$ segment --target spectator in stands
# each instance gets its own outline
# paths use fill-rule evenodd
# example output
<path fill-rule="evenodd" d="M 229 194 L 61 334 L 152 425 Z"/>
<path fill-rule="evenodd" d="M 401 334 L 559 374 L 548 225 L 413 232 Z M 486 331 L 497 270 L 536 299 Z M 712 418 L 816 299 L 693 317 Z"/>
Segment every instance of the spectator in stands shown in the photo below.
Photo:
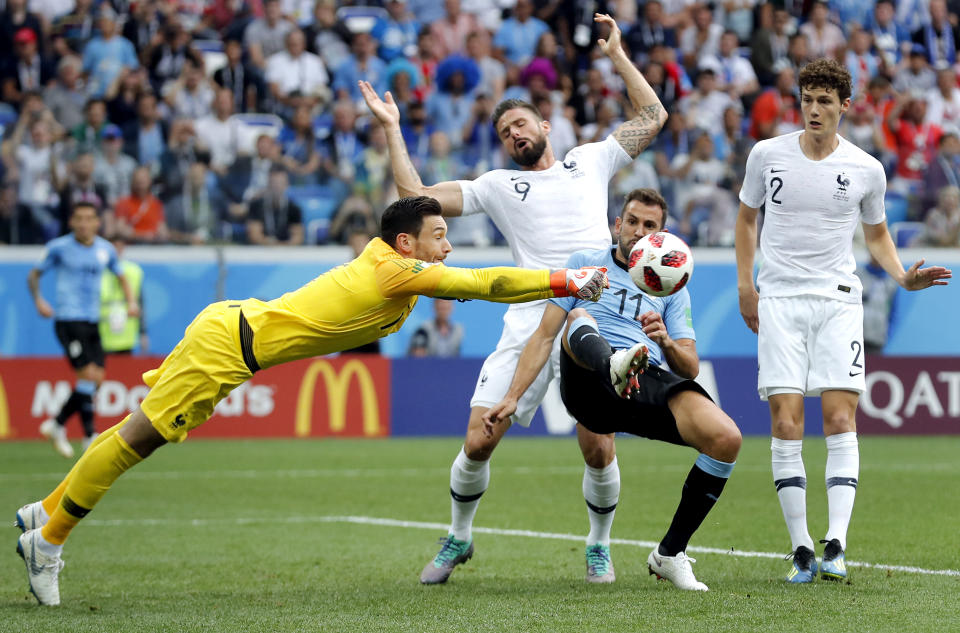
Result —
<path fill-rule="evenodd" d="M 113 210 L 110 205 L 106 188 L 102 185 L 95 182 L 94 175 L 95 163 L 94 154 L 84 151 L 76 156 L 71 163 L 67 181 L 59 192 L 59 206 L 60 234 L 64 235 L 70 231 L 69 222 L 74 206 L 78 203 L 86 203 L 93 206 L 101 220 L 101 231 L 108 235 L 113 233 Z"/>
<path fill-rule="evenodd" d="M 809 16 L 809 20 L 800 27 L 799 32 L 806 36 L 810 49 L 810 53 L 813 58 L 831 57 L 835 58 L 838 51 L 846 45 L 846 39 L 841 28 L 829 21 L 830 14 L 827 4 L 821 0 L 817 0 L 812 6 Z"/>
<path fill-rule="evenodd" d="M 283 128 L 276 139 L 282 154 L 280 163 L 289 173 L 291 183 L 297 185 L 315 184 L 318 179 L 318 170 L 321 165 L 321 151 L 313 127 L 312 107 L 306 103 L 302 103 L 294 109 L 289 125 Z"/>
<path fill-rule="evenodd" d="M 679 49 L 682 55 L 682 64 L 688 69 L 695 69 L 702 58 L 718 55 L 720 39 L 723 32 L 723 27 L 714 21 L 712 5 L 703 3 L 691 6 L 692 23 L 680 32 L 679 43 Z"/>
<path fill-rule="evenodd" d="M 591 143 L 600 142 L 615 131 L 615 129 L 624 121 L 620 115 L 620 107 L 616 100 L 612 98 L 608 98 L 601 103 L 596 113 L 596 121 L 586 124 L 580 128 L 580 143 Z"/>
<path fill-rule="evenodd" d="M 117 33 L 116 14 L 109 5 L 103 5 L 99 10 L 97 23 L 100 35 L 90 40 L 83 50 L 83 66 L 89 80 L 88 89 L 92 96 L 102 97 L 124 67 L 137 68 L 139 64 L 133 45 L 127 40 Z"/>
<path fill-rule="evenodd" d="M 927 92 L 936 86 L 936 74 L 929 66 L 924 45 L 920 44 L 913 44 L 910 50 L 906 67 L 897 73 L 893 82 L 894 90 L 899 93 L 907 93 L 913 91 Z"/>
<path fill-rule="evenodd" d="M 924 175 L 924 183 L 921 189 L 922 193 L 921 208 L 928 209 L 936 205 L 940 190 L 948 186 L 960 187 L 960 135 L 956 129 L 947 129 L 940 138 L 937 153 Z"/>
<path fill-rule="evenodd" d="M 887 125 L 896 137 L 897 164 L 894 178 L 889 181 L 888 189 L 906 195 L 916 194 L 923 181 L 923 175 L 934 156 L 942 132 L 940 128 L 926 120 L 927 104 L 924 93 L 918 91 L 899 96 L 887 119 Z"/>
<path fill-rule="evenodd" d="M 378 233 L 378 221 L 369 202 L 360 195 L 351 195 L 341 203 L 329 227 L 329 236 L 336 242 L 350 246 L 358 256 L 372 236 Z"/>
<path fill-rule="evenodd" d="M 336 0 L 317 0 L 314 9 L 314 22 L 304 29 L 308 51 L 320 56 L 326 68 L 332 71 L 340 67 L 350 54 L 351 32 L 342 21 L 337 19 L 336 14 L 337 4 Z"/>
<path fill-rule="evenodd" d="M 660 0 L 649 0 L 643 4 L 643 19 L 636 21 L 626 34 L 624 39 L 631 53 L 635 63 L 645 63 L 653 46 L 662 45 L 677 49 L 678 41 L 675 30 L 664 25 L 663 20 L 663 6 Z"/>
<path fill-rule="evenodd" d="M 249 216 L 247 220 L 247 237 L 250 244 L 261 245 L 302 245 L 304 238 L 301 209 L 287 197 L 288 180 L 286 171 L 279 165 L 270 170 L 267 189 L 262 195 L 251 202 Z"/>
<path fill-rule="evenodd" d="M 161 121 L 157 107 L 157 99 L 155 95 L 145 91 L 139 97 L 137 103 L 137 120 L 126 129 L 124 133 L 125 141 L 125 152 L 135 158 L 139 164 L 159 167 L 159 160 L 166 148 L 167 133 L 165 124 Z"/>
<path fill-rule="evenodd" d="M 219 189 L 225 199 L 227 221 L 232 227 L 234 236 L 242 235 L 245 230 L 245 224 L 249 209 L 249 203 L 266 189 L 269 172 L 280 159 L 279 149 L 273 138 L 265 133 L 256 138 L 256 152 L 253 156 L 239 155 L 225 176 L 219 179 Z"/>
<path fill-rule="evenodd" d="M 525 66 L 534 55 L 538 41 L 543 33 L 548 31 L 549 27 L 541 20 L 533 16 L 533 4 L 531 0 L 517 0 L 512 12 L 511 17 L 503 21 L 493 40 L 493 45 L 498 53 L 497 57 L 509 64 L 518 67 Z"/>
<path fill-rule="evenodd" d="M 95 158 L 94 179 L 96 183 L 104 187 L 108 206 L 113 207 L 118 199 L 129 195 L 131 178 L 137 166 L 137 162 L 130 156 L 122 152 L 123 143 L 122 130 L 117 126 L 109 123 L 103 130 L 102 134 L 101 151 Z"/>
<path fill-rule="evenodd" d="M 215 95 L 214 86 L 204 73 L 202 62 L 198 63 L 191 57 L 186 59 L 182 67 L 181 76 L 176 80 L 165 84 L 162 92 L 164 100 L 170 109 L 170 117 L 177 118 L 201 119 L 210 115 Z"/>
<path fill-rule="evenodd" d="M 40 238 L 34 236 L 35 231 L 28 211 L 25 206 L 17 204 L 17 188 L 14 183 L 0 181 L 0 245 L 15 244 L 29 244 L 39 242 Z"/>
<path fill-rule="evenodd" d="M 140 52 L 141 63 L 148 64 L 154 49 L 162 44 L 164 38 L 163 27 L 163 19 L 157 9 L 157 3 L 153 0 L 143 0 L 131 5 L 131 12 L 124 24 L 122 32 L 123 36 L 133 44 L 135 49 Z"/>
<path fill-rule="evenodd" d="M 944 68 L 937 71 L 937 87 L 928 91 L 926 99 L 928 103 L 927 120 L 943 128 L 951 127 L 960 130 L 960 89 L 957 85 L 957 78 L 952 68 Z"/>
<path fill-rule="evenodd" d="M 352 102 L 343 100 L 335 103 L 333 107 L 333 126 L 330 134 L 324 144 L 324 154 L 322 158 L 325 171 L 348 183 L 352 181 L 355 175 L 356 165 L 363 151 L 365 144 L 355 129 L 357 116 L 355 107 Z"/>
<path fill-rule="evenodd" d="M 391 61 L 386 70 L 386 83 L 400 112 L 401 120 L 406 120 L 410 104 L 417 100 L 416 92 L 422 86 L 422 80 L 419 71 L 415 65 L 403 57 L 398 57 Z"/>
<path fill-rule="evenodd" d="M 353 54 L 336 71 L 332 87 L 335 92 L 337 99 L 348 99 L 356 103 L 362 100 L 357 83 L 361 80 L 370 82 L 378 92 L 385 91 L 386 83 L 386 63 L 375 55 L 376 43 L 369 33 L 358 32 L 354 35 L 351 47 Z"/>
<path fill-rule="evenodd" d="M 753 34 L 750 44 L 751 49 L 750 58 L 760 84 L 765 87 L 773 85 L 775 78 L 774 68 L 776 64 L 787 58 L 790 40 L 787 30 L 790 20 L 790 14 L 782 7 L 775 7 L 773 3 L 763 3 L 758 7 L 759 27 Z"/>
<path fill-rule="evenodd" d="M 861 97 L 866 93 L 867 86 L 871 78 L 879 72 L 880 64 L 878 59 L 871 51 L 872 37 L 869 31 L 857 30 L 850 34 L 850 46 L 846 54 L 845 64 L 852 77 L 852 95 L 855 100 Z"/>
<path fill-rule="evenodd" d="M 238 112 L 248 112 L 257 110 L 263 92 L 263 88 L 256 69 L 245 61 L 242 42 L 237 39 L 228 39 L 225 44 L 226 64 L 221 68 L 215 71 L 213 78 L 218 85 L 230 91 L 233 102 L 233 111 Z"/>
<path fill-rule="evenodd" d="M 423 84 L 416 94 L 419 99 L 424 100 L 431 94 L 434 88 L 434 82 L 437 68 L 441 59 L 437 42 L 430 29 L 425 28 L 421 30 L 418 40 L 417 53 L 416 57 L 410 60 L 417 66 L 424 80 Z"/>
<path fill-rule="evenodd" d="M 587 72 L 585 81 L 581 83 L 576 94 L 572 98 L 570 104 L 575 109 L 575 119 L 578 125 L 582 126 L 596 121 L 597 111 L 605 99 L 612 95 L 605 83 L 601 71 L 595 68 L 590 68 Z"/>
<path fill-rule="evenodd" d="M 541 95 L 534 98 L 533 102 L 545 120 L 550 122 L 551 128 L 548 135 L 553 149 L 556 156 L 562 158 L 578 144 L 577 131 L 572 121 L 565 116 L 564 109 L 555 105 L 549 95 Z M 488 122 L 486 126 L 491 128 L 490 145 L 496 150 L 498 139 L 492 129 L 492 124 Z M 485 114 L 489 118 L 489 111 L 485 109 Z M 489 165 L 482 173 L 489 171 Z"/>
<path fill-rule="evenodd" d="M 750 62 L 739 54 L 739 40 L 735 31 L 726 29 L 721 36 L 717 55 L 711 56 L 701 56 L 700 67 L 713 69 L 717 78 L 717 84 L 719 89 L 728 93 L 732 99 L 739 100 L 752 97 L 759 91 L 760 86 L 755 72 Z"/>
<path fill-rule="evenodd" d="M 398 57 L 412 56 L 416 50 L 418 35 L 421 26 L 407 9 L 406 0 L 386 0 L 384 4 L 388 16 L 378 18 L 371 30 L 370 35 L 379 43 L 378 52 L 379 57 L 388 62 Z"/>
<path fill-rule="evenodd" d="M 840 130 L 841 135 L 858 147 L 879 160 L 883 155 L 886 148 L 882 130 L 877 118 L 869 104 L 865 100 L 855 101 L 841 121 Z"/>
<path fill-rule="evenodd" d="M 926 213 L 924 232 L 920 236 L 919 243 L 932 246 L 955 248 L 960 247 L 960 188 L 954 185 L 941 188 L 937 196 L 937 205 Z"/>
<path fill-rule="evenodd" d="M 466 40 L 466 53 L 477 65 L 480 71 L 480 81 L 477 87 L 478 92 L 489 95 L 495 103 L 499 103 L 505 90 L 506 76 L 506 70 L 503 63 L 491 56 L 491 39 L 489 33 L 484 28 L 470 33 Z"/>
<path fill-rule="evenodd" d="M 149 167 L 142 166 L 137 168 L 132 177 L 130 195 L 118 200 L 114 210 L 116 218 L 116 232 L 129 241 L 149 243 L 162 243 L 166 241 L 168 232 L 165 222 L 164 205 L 151 193 L 152 179 Z"/>
<path fill-rule="evenodd" d="M 697 128 L 704 131 L 713 131 L 722 128 L 723 114 L 724 110 L 734 103 L 730 95 L 717 89 L 716 73 L 710 68 L 704 68 L 699 70 L 696 76 L 696 89 L 679 101 L 678 106 L 685 116 L 690 129 Z"/>
<path fill-rule="evenodd" d="M 894 0 L 878 0 L 875 5 L 873 19 L 870 27 L 873 37 L 874 47 L 878 56 L 881 61 L 884 72 L 891 75 L 896 71 L 905 54 L 909 52 L 910 46 L 910 33 L 904 26 L 895 20 L 895 11 Z"/>
<path fill-rule="evenodd" d="M 263 0 L 263 17 L 252 21 L 245 29 L 243 38 L 244 46 L 248 53 L 252 64 L 261 70 L 266 69 L 267 58 L 284 50 L 284 39 L 289 31 L 295 26 L 282 17 L 282 10 L 279 0 Z"/>
<path fill-rule="evenodd" d="M 103 99 L 91 98 L 86 103 L 83 110 L 84 120 L 69 132 L 75 145 L 75 152 L 94 152 L 100 150 L 101 137 L 104 126 L 108 123 L 106 104 Z"/>
<path fill-rule="evenodd" d="M 15 174 L 19 183 L 18 203 L 26 208 L 32 224 L 36 229 L 36 235 L 44 243 L 59 235 L 60 223 L 56 210 L 58 202 L 57 185 L 61 178 L 63 168 L 59 158 L 60 148 L 53 144 L 51 129 L 52 116 L 47 109 L 25 112 L 18 121 L 10 138 L 3 143 L 3 159 L 8 169 Z M 29 142 L 22 142 L 28 128 L 30 138 Z"/>
<path fill-rule="evenodd" d="M 196 245 L 205 244 L 219 237 L 218 226 L 218 216 L 207 187 L 207 167 L 203 162 L 197 162 L 190 166 L 182 192 L 172 197 L 165 208 L 165 217 L 171 241 L 175 243 Z"/>
<path fill-rule="evenodd" d="M 438 130 L 445 132 L 455 148 L 459 148 L 463 141 L 463 131 L 471 115 L 471 110 L 474 100 L 472 92 L 479 82 L 479 69 L 471 58 L 454 56 L 444 60 L 437 69 L 437 91 L 430 95 L 426 102 L 427 114 Z"/>
<path fill-rule="evenodd" d="M 420 171 L 429 157 L 429 137 L 435 131 L 435 127 L 428 119 L 423 102 L 415 101 L 408 107 L 408 115 L 405 122 L 401 128 L 402 135 L 413 165 Z"/>
<path fill-rule="evenodd" d="M 802 125 L 795 81 L 794 67 L 784 63 L 777 71 L 775 86 L 763 92 L 754 103 L 751 113 L 750 135 L 758 141 L 770 138 L 801 129 Z"/>
<path fill-rule="evenodd" d="M 197 143 L 196 126 L 192 118 L 174 119 L 171 124 L 167 147 L 160 157 L 159 163 L 160 167 L 156 178 L 159 189 L 159 196 L 164 204 L 168 203 L 171 198 L 181 193 L 191 165 L 199 161 L 209 164 L 210 160 L 209 150 Z"/>
<path fill-rule="evenodd" d="M 750 150 L 754 144 L 754 140 L 744 133 L 743 122 L 743 113 L 738 103 L 730 106 L 724 111 L 723 120 L 723 128 L 712 135 L 715 149 L 715 156 L 720 160 L 725 161 L 731 170 L 732 182 L 732 191 L 737 195 L 745 174 L 746 162 Z"/>
<path fill-rule="evenodd" d="M 285 49 L 268 58 L 265 77 L 271 97 L 278 106 L 278 111 L 285 114 L 290 112 L 293 107 L 294 95 L 309 100 L 311 107 L 320 98 L 326 97 L 329 78 L 320 57 L 306 51 L 306 42 L 303 32 L 297 28 L 292 28 L 285 37 Z"/>
<path fill-rule="evenodd" d="M 0 59 L 5 60 L 9 59 L 13 56 L 15 35 L 22 29 L 27 28 L 32 31 L 39 42 L 43 32 L 41 21 L 39 17 L 33 13 L 28 11 L 27 0 L 6 0 L 6 8 L 0 16 Z"/>
<path fill-rule="evenodd" d="M 475 15 L 471 13 L 466 13 L 461 10 L 461 0 L 444 0 L 445 16 L 429 25 L 438 46 L 440 56 L 445 57 L 455 54 L 466 54 L 466 44 L 471 33 L 477 31 L 480 27 Z"/>
<path fill-rule="evenodd" d="M 60 58 L 70 54 L 79 54 L 94 35 L 95 19 L 92 0 L 78 0 L 70 3 L 74 7 L 66 13 L 55 16 L 52 22 L 51 36 L 53 52 Z"/>
<path fill-rule="evenodd" d="M 14 57 L 1 60 L 4 67 L 0 89 L 1 100 L 19 109 L 24 93 L 43 90 L 54 78 L 56 66 L 51 60 L 40 54 L 36 34 L 29 28 L 23 27 L 14 34 Z"/>
<path fill-rule="evenodd" d="M 381 124 L 374 122 L 370 127 L 368 134 L 368 143 L 362 152 L 357 163 L 357 172 L 353 190 L 362 192 L 371 205 L 377 208 L 386 208 L 388 199 L 398 197 L 394 186 L 389 152 L 385 130 Z"/>
<path fill-rule="evenodd" d="M 855 273 L 862 283 L 862 298 L 864 318 L 863 325 L 864 352 L 868 354 L 881 354 L 887 342 L 892 327 L 897 293 L 900 286 L 883 268 L 871 253 L 869 264 L 858 266 Z"/>
<path fill-rule="evenodd" d="M 795 75 L 799 74 L 800 70 L 809 63 L 815 59 L 810 51 L 809 41 L 805 35 L 801 33 L 796 33 L 790 37 L 787 60 L 792 67 Z"/>
<path fill-rule="evenodd" d="M 433 299 L 434 318 L 430 320 L 420 324 L 411 336 L 408 352 L 408 356 L 451 358 L 459 356 L 464 335 L 464 329 L 462 325 L 451 320 L 454 307 L 454 301 L 445 299 Z"/>
<path fill-rule="evenodd" d="M 213 112 L 209 115 L 198 120 L 196 124 L 197 139 L 200 144 L 210 152 L 210 167 L 218 175 L 224 174 L 237 157 L 240 132 L 240 125 L 236 119 L 231 118 L 234 112 L 233 107 L 233 96 L 230 90 L 225 88 L 217 88 L 213 104 Z"/>
<path fill-rule="evenodd" d="M 956 14 L 954 18 L 954 24 L 951 23 L 946 0 L 929 0 L 929 19 L 923 26 L 912 33 L 912 41 L 925 47 L 928 61 L 933 68 L 938 68 L 952 66 L 957 60 L 955 36 L 956 22 Z"/>
<path fill-rule="evenodd" d="M 695 140 L 691 153 L 682 164 L 675 167 L 679 188 L 675 193 L 678 211 L 681 215 L 680 233 L 687 237 L 689 243 L 710 246 L 732 246 L 734 242 L 734 228 L 737 210 L 737 205 L 730 188 L 732 174 L 729 164 L 714 157 L 714 145 L 709 133 L 703 131 Z"/>
<path fill-rule="evenodd" d="M 72 129 L 81 124 L 83 120 L 82 112 L 87 99 L 81 79 L 82 65 L 80 58 L 74 55 L 69 55 L 61 58 L 57 66 L 57 76 L 55 82 L 46 88 L 43 93 L 43 100 L 51 110 L 57 121 L 66 129 Z"/>

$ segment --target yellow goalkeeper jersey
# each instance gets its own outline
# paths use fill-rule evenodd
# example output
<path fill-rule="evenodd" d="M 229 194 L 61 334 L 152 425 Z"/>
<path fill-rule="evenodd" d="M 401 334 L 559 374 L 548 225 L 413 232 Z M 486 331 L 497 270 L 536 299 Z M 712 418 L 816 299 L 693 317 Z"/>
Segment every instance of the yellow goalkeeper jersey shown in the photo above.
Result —
<path fill-rule="evenodd" d="M 405 258 L 379 238 L 374 238 L 355 260 L 326 272 L 300 288 L 267 303 L 253 298 L 242 302 L 242 312 L 254 332 L 253 353 L 260 367 L 265 368 L 285 362 L 351 349 L 398 331 L 416 303 L 418 295 L 463 299 L 482 299 L 510 304 L 553 297 L 549 271 L 502 267 L 475 269 L 456 268 Z"/>

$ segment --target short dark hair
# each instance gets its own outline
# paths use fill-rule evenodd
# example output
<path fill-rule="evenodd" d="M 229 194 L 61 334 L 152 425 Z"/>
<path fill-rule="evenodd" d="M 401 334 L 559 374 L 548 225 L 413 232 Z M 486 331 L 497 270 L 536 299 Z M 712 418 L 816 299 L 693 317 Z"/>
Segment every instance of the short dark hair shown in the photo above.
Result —
<path fill-rule="evenodd" d="M 539 121 L 544 121 L 543 117 L 538 108 L 530 103 L 523 100 L 522 99 L 507 99 L 499 103 L 494 110 L 492 118 L 494 128 L 496 128 L 501 117 L 506 111 L 517 108 L 522 108 L 527 110 L 534 114 Z"/>
<path fill-rule="evenodd" d="M 668 206 L 666 201 L 660 193 L 654 189 L 650 188 L 638 188 L 629 192 L 624 201 L 620 216 L 622 218 L 630 202 L 636 201 L 646 205 L 659 206 L 662 211 L 661 224 L 660 228 L 663 229 L 666 224 L 668 216 Z"/>
<path fill-rule="evenodd" d="M 803 67 L 799 74 L 798 83 L 801 93 L 805 90 L 817 88 L 831 89 L 837 93 L 841 103 L 852 95 L 852 78 L 847 68 L 832 58 L 820 58 Z"/>
<path fill-rule="evenodd" d="M 85 201 L 80 201 L 73 204 L 70 211 L 70 218 L 79 210 L 83 208 L 88 208 L 93 209 L 94 213 L 99 217 L 99 214 L 97 208 L 93 203 Z"/>
<path fill-rule="evenodd" d="M 436 199 L 424 196 L 402 198 L 391 204 L 384 212 L 381 219 L 381 239 L 393 248 L 398 235 L 402 233 L 418 235 L 422 227 L 424 216 L 441 215 L 441 205 Z"/>

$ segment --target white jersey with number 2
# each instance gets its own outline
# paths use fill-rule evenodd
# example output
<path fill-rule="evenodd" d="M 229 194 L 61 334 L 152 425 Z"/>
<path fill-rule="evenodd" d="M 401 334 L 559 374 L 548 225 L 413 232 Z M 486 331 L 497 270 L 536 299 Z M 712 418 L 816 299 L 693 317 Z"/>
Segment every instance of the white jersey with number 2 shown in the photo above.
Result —
<path fill-rule="evenodd" d="M 851 243 L 858 223 L 879 224 L 885 221 L 884 201 L 886 182 L 883 167 L 876 159 L 840 136 L 837 148 L 827 157 L 818 161 L 808 159 L 801 149 L 799 131 L 756 143 L 748 158 L 743 185 L 739 197 L 744 204 L 753 208 L 765 207 L 760 245 L 763 258 L 758 278 L 760 297 L 782 297 L 804 295 L 817 295 L 852 303 L 861 303 L 862 286 L 855 274 L 856 264 Z"/>

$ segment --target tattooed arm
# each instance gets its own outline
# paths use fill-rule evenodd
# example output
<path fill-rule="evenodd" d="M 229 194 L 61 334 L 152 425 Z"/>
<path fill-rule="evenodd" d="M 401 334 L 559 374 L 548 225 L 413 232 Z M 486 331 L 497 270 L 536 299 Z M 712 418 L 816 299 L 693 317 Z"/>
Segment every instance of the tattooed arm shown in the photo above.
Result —
<path fill-rule="evenodd" d="M 370 84 L 360 80 L 359 86 L 367 104 L 371 111 L 383 126 L 387 139 L 394 178 L 400 197 L 428 196 L 436 199 L 440 203 L 443 215 L 448 217 L 461 215 L 463 210 L 463 197 L 460 184 L 455 181 L 444 182 L 431 186 L 424 186 L 420 177 L 409 157 L 401 131 L 399 110 L 389 91 L 385 93 L 385 100 L 381 100 Z"/>
<path fill-rule="evenodd" d="M 656 94 L 643 76 L 630 60 L 621 46 L 621 33 L 615 21 L 609 15 L 595 14 L 595 21 L 609 25 L 610 33 L 608 40 L 599 39 L 598 43 L 604 53 L 608 55 L 626 85 L 629 98 L 636 113 L 634 118 L 624 123 L 614 131 L 613 136 L 631 157 L 635 158 L 650 145 L 666 121 L 667 114 Z"/>

